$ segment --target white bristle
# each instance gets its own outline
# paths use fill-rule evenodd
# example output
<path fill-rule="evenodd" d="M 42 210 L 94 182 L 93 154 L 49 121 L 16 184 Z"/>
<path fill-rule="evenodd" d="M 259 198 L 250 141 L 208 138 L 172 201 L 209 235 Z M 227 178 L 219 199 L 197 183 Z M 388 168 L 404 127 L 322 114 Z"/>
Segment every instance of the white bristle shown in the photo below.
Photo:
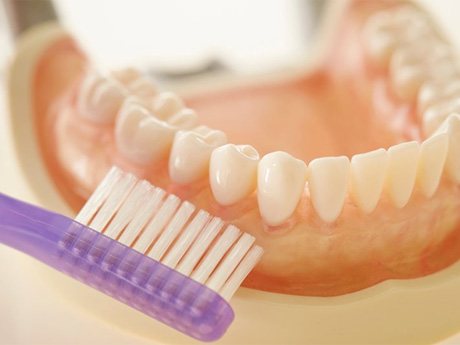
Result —
<path fill-rule="evenodd" d="M 223 231 L 224 221 L 217 217 L 213 217 L 203 210 L 196 211 L 195 206 L 186 201 L 182 202 L 177 196 L 169 194 L 145 181 L 140 181 L 134 176 L 113 167 L 102 181 L 76 218 L 77 221 L 90 227 L 138 251 L 207 286 L 228 301 L 260 259 L 263 252 L 262 248 L 254 244 L 255 238 L 249 234 L 241 233 L 237 227 L 230 225 Z"/>
<path fill-rule="evenodd" d="M 192 243 L 198 235 L 208 221 L 211 216 L 206 212 L 201 209 L 183 232 L 183 233 L 179 238 L 170 251 L 162 261 L 162 263 L 172 268 L 175 268 L 177 264 L 189 248 Z"/>
<path fill-rule="evenodd" d="M 255 241 L 254 237 L 246 233 L 244 233 L 230 251 L 224 258 L 218 267 L 206 283 L 207 286 L 213 290 L 218 291 L 226 281 L 235 269 Z"/>
<path fill-rule="evenodd" d="M 132 245 L 134 241 L 142 231 L 147 223 L 156 212 L 160 206 L 162 200 L 165 197 L 166 193 L 164 190 L 150 186 L 148 193 L 150 194 L 148 199 L 137 211 L 132 220 L 128 225 L 123 233 L 118 241 L 128 246 Z"/>
<path fill-rule="evenodd" d="M 174 214 L 178 207 L 180 203 L 180 199 L 174 195 L 168 195 L 165 202 L 163 204 L 149 224 L 146 227 L 144 231 L 134 245 L 134 249 L 144 254 L 153 242 L 154 242 L 165 226 Z"/>
<path fill-rule="evenodd" d="M 259 246 L 253 246 L 250 250 L 224 285 L 220 290 L 219 293 L 224 299 L 229 300 L 233 295 L 243 281 L 252 270 L 259 261 L 263 253 L 263 249 Z"/>
<path fill-rule="evenodd" d="M 227 251 L 233 244 L 237 239 L 240 234 L 239 229 L 231 225 L 226 228 L 226 229 L 222 235 L 208 252 L 203 260 L 194 272 L 192 273 L 191 278 L 203 284 L 208 278 L 210 274 L 218 264 Z"/>
<path fill-rule="evenodd" d="M 115 184 L 119 181 L 122 176 L 122 171 L 115 167 L 112 167 L 108 173 L 103 179 L 98 186 L 94 192 L 80 211 L 75 218 L 76 221 L 81 223 L 87 225 L 94 216 L 114 188 Z"/>
<path fill-rule="evenodd" d="M 202 256 L 206 251 L 214 239 L 218 234 L 224 223 L 220 218 L 213 218 L 209 224 L 205 228 L 201 233 L 197 240 L 194 243 L 183 259 L 175 269 L 184 275 L 188 276 L 193 270 L 195 266 Z"/>
<path fill-rule="evenodd" d="M 191 216 L 195 209 L 195 207 L 191 203 L 184 201 L 175 214 L 173 218 L 152 248 L 149 252 L 148 256 L 155 260 L 160 260 L 171 244 L 177 236 Z"/>

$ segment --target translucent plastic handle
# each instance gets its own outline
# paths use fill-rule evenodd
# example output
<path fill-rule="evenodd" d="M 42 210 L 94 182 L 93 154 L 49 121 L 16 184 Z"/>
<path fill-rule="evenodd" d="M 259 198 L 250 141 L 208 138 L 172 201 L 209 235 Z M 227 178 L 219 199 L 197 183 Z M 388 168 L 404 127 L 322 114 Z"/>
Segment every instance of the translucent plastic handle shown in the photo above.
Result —
<path fill-rule="evenodd" d="M 20 250 L 65 273 L 188 335 L 203 341 L 212 341 L 220 338 L 234 319 L 233 310 L 225 300 L 209 288 L 130 248 L 66 217 L 14 199 L 0 193 L 0 242 Z"/>

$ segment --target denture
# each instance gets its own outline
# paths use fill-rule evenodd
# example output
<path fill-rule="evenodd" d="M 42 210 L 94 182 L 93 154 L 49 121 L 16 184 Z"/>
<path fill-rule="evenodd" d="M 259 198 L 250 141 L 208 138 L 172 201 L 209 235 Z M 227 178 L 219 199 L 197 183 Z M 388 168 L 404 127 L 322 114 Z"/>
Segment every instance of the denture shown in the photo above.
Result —
<path fill-rule="evenodd" d="M 280 293 L 320 296 L 339 295 L 363 289 L 389 279 L 407 279 L 426 275 L 450 265 L 460 257 L 460 88 L 454 51 L 432 19 L 419 7 L 404 1 L 353 1 L 346 9 L 320 61 L 306 72 L 273 78 L 262 82 L 219 87 L 200 93 L 179 95 L 163 89 L 134 68 L 105 73 L 95 70 L 79 48 L 67 38 L 54 44 L 41 57 L 35 79 L 34 104 L 40 147 L 51 175 L 68 202 L 77 210 L 113 163 L 134 173 L 252 234 L 265 251 L 262 261 L 244 283 L 248 287 Z M 75 62 L 65 78 L 60 76 L 70 53 Z M 52 80 L 57 84 L 50 88 L 40 87 Z"/>

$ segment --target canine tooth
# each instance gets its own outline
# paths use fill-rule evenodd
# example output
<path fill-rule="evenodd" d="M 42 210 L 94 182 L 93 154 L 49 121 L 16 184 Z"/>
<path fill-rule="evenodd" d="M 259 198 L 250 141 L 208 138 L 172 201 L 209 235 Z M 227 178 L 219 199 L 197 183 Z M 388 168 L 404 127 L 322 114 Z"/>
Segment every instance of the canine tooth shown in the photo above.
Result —
<path fill-rule="evenodd" d="M 448 136 L 445 132 L 440 134 L 437 134 L 427 139 L 421 144 L 420 153 L 420 157 L 418 169 L 417 180 L 423 194 L 429 198 L 434 194 L 439 184 L 441 175 L 443 170 L 447 154 L 448 144 Z"/>
<path fill-rule="evenodd" d="M 318 214 L 325 222 L 334 222 L 340 214 L 342 210 L 347 193 L 350 173 L 350 162 L 348 158 L 344 156 L 338 157 L 324 157 L 315 159 L 310 162 L 308 169 L 308 183 L 310 191 L 311 199 L 314 208 Z"/>
<path fill-rule="evenodd" d="M 356 205 L 363 211 L 366 213 L 371 213 L 375 208 L 381 196 L 385 180 L 386 172 L 388 161 L 388 155 L 385 149 L 378 149 L 373 151 L 361 154 L 354 155 L 351 160 L 351 196 Z"/>
<path fill-rule="evenodd" d="M 136 79 L 140 78 L 141 77 L 141 73 L 137 70 L 133 68 L 123 68 L 125 69 L 115 70 L 111 72 L 111 76 L 116 79 L 123 84 L 127 85 L 128 84 Z"/>
<path fill-rule="evenodd" d="M 147 109 L 133 102 L 127 101 L 120 111 L 117 120 L 115 128 L 115 136 L 117 147 L 126 157 L 136 163 L 142 164 L 146 164 L 164 157 L 171 145 L 174 137 L 175 129 L 168 124 L 154 118 Z"/>
<path fill-rule="evenodd" d="M 460 97 L 454 97 L 443 100 L 431 106 L 423 113 L 422 123 L 425 136 L 430 136 L 433 132 L 437 130 L 442 123 L 450 114 L 460 112 Z"/>
<path fill-rule="evenodd" d="M 299 160 L 284 152 L 277 151 L 265 155 L 259 162 L 257 182 L 258 189 L 257 194 L 260 213 L 266 224 L 273 226 L 279 225 L 286 221 L 294 212 L 299 202 L 305 187 L 307 167 L 303 161 Z"/>
<path fill-rule="evenodd" d="M 393 146 L 388 149 L 388 168 L 385 183 L 385 187 L 388 194 L 393 203 L 397 208 L 401 208 L 405 206 L 409 200 L 413 190 L 415 182 L 420 149 L 420 145 L 415 141 L 398 144 Z"/>
<path fill-rule="evenodd" d="M 447 133 L 449 137 L 449 142 L 447 156 L 445 164 L 445 168 L 450 178 L 456 183 L 460 183 L 460 114 L 451 114 L 437 130 L 436 134 L 441 133 Z"/>
<path fill-rule="evenodd" d="M 222 131 L 214 130 L 209 130 L 209 132 L 205 135 L 192 131 L 178 131 L 175 136 L 169 160 L 169 170 L 170 178 L 175 182 L 179 184 L 188 184 L 205 177 L 208 173 L 210 156 L 213 150 L 217 147 L 226 143 L 226 136 Z"/>
<path fill-rule="evenodd" d="M 130 82 L 129 82 L 127 86 L 130 92 L 139 97 L 143 99 L 152 99 L 157 95 L 158 91 L 157 87 L 154 83 L 153 81 L 146 77 L 142 77 L 142 76 Z"/>
<path fill-rule="evenodd" d="M 198 121 L 198 119 L 197 115 L 195 111 L 189 108 L 183 108 L 177 113 L 169 118 L 167 122 L 172 125 L 182 129 L 189 129 L 194 127 Z"/>
<path fill-rule="evenodd" d="M 91 121 L 98 123 L 105 124 L 113 122 L 125 96 L 125 92 L 122 86 L 115 81 L 100 75 L 94 72 L 90 72 L 85 78 L 81 86 L 77 101 L 77 109 L 81 115 Z"/>
<path fill-rule="evenodd" d="M 210 185 L 215 199 L 222 205 L 231 205 L 241 200 L 253 192 L 256 187 L 257 169 L 259 159 L 259 155 L 255 148 L 249 145 L 240 145 L 228 144 L 217 148 L 212 152 L 210 162 Z"/>
<path fill-rule="evenodd" d="M 184 104 L 182 100 L 175 94 L 171 92 L 162 92 L 155 97 L 153 104 L 153 111 L 156 116 L 161 119 L 166 119 L 175 114 L 183 108 L 184 108 Z"/>

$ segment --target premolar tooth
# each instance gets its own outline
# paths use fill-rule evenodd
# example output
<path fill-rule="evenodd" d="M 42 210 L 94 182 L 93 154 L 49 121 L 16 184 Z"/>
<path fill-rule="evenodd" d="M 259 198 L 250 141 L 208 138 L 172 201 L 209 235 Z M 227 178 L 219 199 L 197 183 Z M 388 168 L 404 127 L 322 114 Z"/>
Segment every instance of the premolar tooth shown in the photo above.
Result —
<path fill-rule="evenodd" d="M 183 108 L 177 113 L 169 118 L 167 122 L 172 125 L 182 129 L 189 129 L 194 127 L 198 121 L 198 119 L 197 115 L 195 111 L 189 108 Z"/>
<path fill-rule="evenodd" d="M 130 92 L 139 97 L 143 99 L 151 100 L 157 95 L 158 91 L 157 87 L 152 80 L 146 77 L 140 77 L 129 82 L 127 86 Z"/>
<path fill-rule="evenodd" d="M 243 199 L 254 191 L 256 187 L 257 173 L 257 169 L 259 158 L 258 152 L 251 145 L 240 145 L 228 144 L 217 148 L 212 152 L 210 160 L 210 185 L 215 199 L 222 205 L 231 205 Z"/>
<path fill-rule="evenodd" d="M 393 203 L 397 208 L 401 208 L 405 206 L 409 200 L 413 190 L 415 182 L 420 149 L 420 145 L 415 141 L 398 144 L 393 146 L 388 149 L 388 166 L 385 184 L 385 187 L 388 194 Z"/>
<path fill-rule="evenodd" d="M 117 147 L 125 157 L 134 162 L 140 164 L 147 164 L 153 161 L 164 158 L 173 141 L 175 129 L 168 124 L 154 118 L 147 109 L 134 102 L 127 101 L 121 109 L 118 116 L 115 128 L 115 136 Z"/>
<path fill-rule="evenodd" d="M 460 183 L 460 114 L 451 114 L 437 130 L 436 134 L 441 133 L 447 133 L 449 137 L 449 140 L 447 156 L 445 164 L 445 168 L 450 178 L 456 183 Z"/>
<path fill-rule="evenodd" d="M 258 168 L 257 186 L 257 194 L 260 213 L 265 223 L 271 226 L 276 226 L 285 222 L 294 212 L 300 200 L 305 187 L 307 169 L 306 164 L 302 161 L 293 157 L 285 152 L 278 151 L 267 154 L 260 160 Z"/>
<path fill-rule="evenodd" d="M 375 208 L 380 198 L 383 189 L 388 161 L 388 155 L 385 149 L 379 149 L 370 152 L 354 155 L 351 161 L 351 196 L 357 206 L 366 213 L 372 212 Z"/>
<path fill-rule="evenodd" d="M 180 111 L 184 106 L 183 101 L 176 94 L 169 92 L 162 92 L 155 97 L 153 104 L 153 109 L 155 116 L 161 119 L 166 119 Z"/>
<path fill-rule="evenodd" d="M 194 131 L 178 131 L 175 136 L 169 160 L 169 170 L 170 178 L 175 182 L 179 184 L 188 184 L 203 178 L 207 175 L 209 167 L 209 162 L 212 151 L 217 147 L 226 143 L 226 136 L 222 131 L 214 130 L 210 130 L 207 135 L 203 135 Z"/>
<path fill-rule="evenodd" d="M 420 150 L 420 157 L 418 169 L 417 180 L 423 194 L 428 198 L 432 196 L 438 187 L 446 158 L 448 146 L 448 136 L 445 132 L 440 134 L 437 134 L 425 140 L 422 144 Z"/>
<path fill-rule="evenodd" d="M 350 170 L 350 162 L 348 158 L 344 156 L 338 157 L 324 157 L 316 159 L 310 162 L 308 169 L 308 183 L 310 191 L 311 200 L 314 208 L 320 217 L 327 222 L 334 222 L 340 214 L 342 210 L 348 189 Z"/>
<path fill-rule="evenodd" d="M 115 81 L 100 75 L 94 72 L 89 72 L 81 85 L 77 101 L 77 107 L 79 114 L 93 122 L 104 124 L 112 123 L 113 122 L 122 103 L 125 97 L 125 91 L 122 86 Z"/>

